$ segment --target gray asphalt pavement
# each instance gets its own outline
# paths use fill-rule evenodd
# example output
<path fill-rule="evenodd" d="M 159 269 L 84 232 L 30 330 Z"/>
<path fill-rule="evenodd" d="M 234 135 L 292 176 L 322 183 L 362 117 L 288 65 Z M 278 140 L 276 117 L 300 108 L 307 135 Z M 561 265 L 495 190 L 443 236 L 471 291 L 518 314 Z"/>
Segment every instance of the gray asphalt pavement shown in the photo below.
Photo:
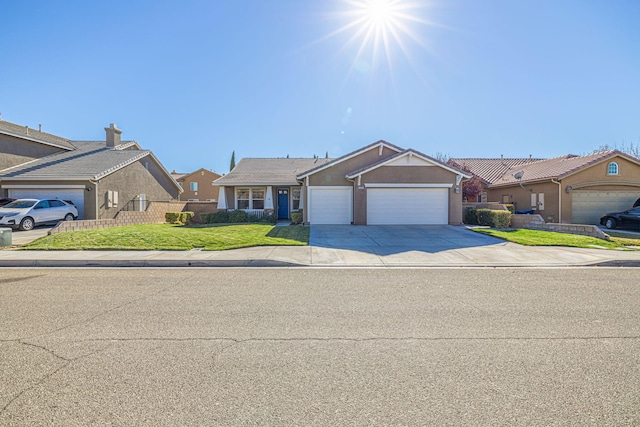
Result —
<path fill-rule="evenodd" d="M 640 251 L 620 251 L 555 247 L 527 247 L 507 242 L 473 232 L 464 227 L 448 226 L 347 226 L 312 226 L 310 230 L 310 245 L 305 247 L 274 247 L 270 246 L 222 251 L 45 251 L 0 250 L 0 267 L 54 267 L 58 266 L 89 267 L 211 267 L 257 266 L 376 267 L 459 267 L 542 266 L 553 267 L 576 266 L 640 266 Z"/>
<path fill-rule="evenodd" d="M 65 425 L 156 425 L 539 425 L 640 425 L 640 289 L 637 285 L 638 269 L 317 269 L 313 268 L 225 269 L 7 269 L 0 271 L 0 426 Z"/>

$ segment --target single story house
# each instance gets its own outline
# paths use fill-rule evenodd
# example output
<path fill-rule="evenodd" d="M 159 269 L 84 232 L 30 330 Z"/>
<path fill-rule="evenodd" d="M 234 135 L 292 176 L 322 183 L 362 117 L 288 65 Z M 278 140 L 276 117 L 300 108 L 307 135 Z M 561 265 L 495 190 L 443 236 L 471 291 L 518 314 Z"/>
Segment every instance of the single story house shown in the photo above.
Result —
<path fill-rule="evenodd" d="M 113 123 L 106 129 L 106 141 L 74 141 L 6 121 L 0 119 L 0 196 L 16 198 L 55 198 L 72 201 L 78 207 L 79 219 L 111 219 L 121 210 L 145 210 L 149 201 L 176 201 L 182 189 L 151 151 L 141 149 L 136 141 L 121 141 L 121 130 Z"/>
<path fill-rule="evenodd" d="M 571 154 L 549 159 L 471 159 L 457 158 L 449 160 L 451 165 L 468 170 L 486 182 L 486 201 L 514 204 L 517 210 L 531 210 L 542 215 L 547 222 L 554 222 L 584 224 L 598 224 L 601 216 L 606 213 L 629 209 L 640 196 L 640 160 L 617 150 L 609 150 L 580 156 Z"/>
<path fill-rule="evenodd" d="M 180 196 L 180 200 L 187 201 L 197 201 L 216 202 L 219 194 L 219 187 L 213 182 L 223 176 L 205 168 L 201 168 L 191 173 L 178 173 L 172 170 L 171 176 L 176 180 L 183 190 L 183 192 Z"/>
<path fill-rule="evenodd" d="M 292 211 L 302 210 L 304 223 L 312 224 L 462 224 L 462 209 L 461 180 L 471 178 L 470 174 L 412 149 L 404 149 L 382 140 L 335 159 L 243 158 L 232 171 L 215 182 L 219 186 L 218 209 L 240 209 L 259 214 L 272 213 L 279 218 L 289 218 Z"/>

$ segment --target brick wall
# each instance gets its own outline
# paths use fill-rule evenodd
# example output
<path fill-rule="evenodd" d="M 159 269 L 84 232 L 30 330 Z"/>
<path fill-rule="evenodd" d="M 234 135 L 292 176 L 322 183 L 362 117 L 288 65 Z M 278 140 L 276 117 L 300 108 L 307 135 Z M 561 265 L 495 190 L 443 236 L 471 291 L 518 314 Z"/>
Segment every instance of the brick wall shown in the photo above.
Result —
<path fill-rule="evenodd" d="M 596 226 L 594 225 L 575 224 L 553 223 L 546 223 L 540 214 L 529 215 L 519 214 L 511 214 L 511 227 L 558 232 L 561 233 L 583 235 L 594 237 L 606 240 L 611 238 Z"/>
<path fill-rule="evenodd" d="M 182 212 L 187 204 L 187 202 L 174 202 L 150 202 L 146 211 L 121 211 L 112 219 L 69 221 L 60 221 L 57 226 L 50 230 L 48 234 L 54 234 L 64 232 L 91 229 L 95 229 L 108 228 L 126 225 L 160 223 L 165 223 L 165 212 Z"/>

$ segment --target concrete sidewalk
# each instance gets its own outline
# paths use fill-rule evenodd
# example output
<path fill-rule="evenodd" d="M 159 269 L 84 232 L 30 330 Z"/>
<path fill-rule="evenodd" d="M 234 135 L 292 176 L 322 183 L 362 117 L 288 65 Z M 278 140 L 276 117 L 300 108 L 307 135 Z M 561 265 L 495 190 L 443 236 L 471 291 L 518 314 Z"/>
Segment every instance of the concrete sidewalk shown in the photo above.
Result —
<path fill-rule="evenodd" d="M 411 250 L 380 254 L 372 251 L 311 246 L 303 247 L 259 247 L 222 251 L 41 251 L 5 250 L 0 251 L 0 267 L 285 267 L 498 267 L 556 267 L 579 266 L 640 266 L 640 251 L 618 251 L 590 249 L 543 247 L 526 247 L 511 243 L 500 242 L 488 245 L 436 251 Z"/>

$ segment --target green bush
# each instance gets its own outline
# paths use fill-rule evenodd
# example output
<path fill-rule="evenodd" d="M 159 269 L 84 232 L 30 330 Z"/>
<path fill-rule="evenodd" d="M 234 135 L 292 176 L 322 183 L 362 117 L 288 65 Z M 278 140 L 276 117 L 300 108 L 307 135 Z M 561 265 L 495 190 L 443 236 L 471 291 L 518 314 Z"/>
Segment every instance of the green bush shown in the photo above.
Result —
<path fill-rule="evenodd" d="M 229 217 L 228 213 L 224 210 L 213 213 L 206 213 L 200 214 L 200 218 L 202 223 L 208 224 L 221 223 L 229 223 Z"/>
<path fill-rule="evenodd" d="M 253 223 L 257 223 L 261 222 L 262 218 L 259 216 L 255 214 L 247 214 L 246 217 L 246 222 Z"/>
<path fill-rule="evenodd" d="M 512 215 L 513 214 L 515 213 L 515 206 L 512 204 L 506 204 L 504 205 Z"/>
<path fill-rule="evenodd" d="M 168 223 L 176 224 L 177 223 L 181 223 L 180 220 L 180 216 L 181 212 L 166 212 L 165 215 L 165 221 Z"/>
<path fill-rule="evenodd" d="M 265 213 L 260 221 L 260 222 L 264 223 L 275 224 L 277 221 L 277 219 L 274 213 L 270 212 L 269 213 Z"/>
<path fill-rule="evenodd" d="M 165 212 L 165 220 L 167 223 L 178 224 L 185 224 L 189 222 L 194 216 L 194 212 Z"/>
<path fill-rule="evenodd" d="M 303 221 L 303 213 L 301 212 L 292 212 L 291 215 L 291 219 L 293 224 L 298 225 L 296 224 L 301 224 Z"/>
<path fill-rule="evenodd" d="M 229 213 L 229 222 L 232 223 L 246 223 L 248 219 L 248 216 L 246 212 L 242 210 L 234 210 Z"/>
<path fill-rule="evenodd" d="M 505 211 L 486 209 L 476 209 L 477 225 L 488 226 L 495 228 L 509 228 L 511 219 L 511 214 L 509 211 Z"/>
<path fill-rule="evenodd" d="M 477 209 L 472 207 L 468 207 L 465 213 L 463 222 L 468 225 L 478 225 Z"/>

